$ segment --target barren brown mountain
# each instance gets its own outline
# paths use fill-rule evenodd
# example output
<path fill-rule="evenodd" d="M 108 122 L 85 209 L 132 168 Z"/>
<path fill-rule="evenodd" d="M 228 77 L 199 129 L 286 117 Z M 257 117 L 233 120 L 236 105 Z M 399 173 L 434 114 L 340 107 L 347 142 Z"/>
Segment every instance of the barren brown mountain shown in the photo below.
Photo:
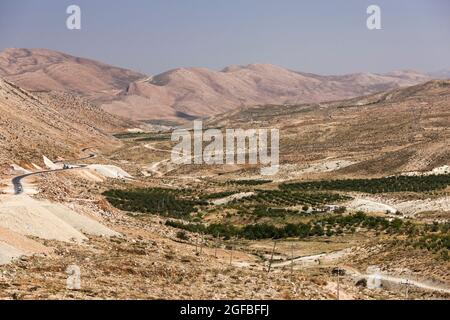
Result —
<path fill-rule="evenodd" d="M 73 93 L 90 98 L 92 101 L 99 102 L 112 99 L 118 93 L 127 88 L 130 83 L 146 76 L 136 72 L 111 66 L 91 60 L 72 56 L 62 53 L 45 49 L 7 49 L 0 53 L 0 76 L 14 83 L 27 90 L 36 91 L 61 91 Z"/>
<path fill-rule="evenodd" d="M 420 83 L 430 80 L 430 76 L 411 71 L 401 71 L 385 74 L 362 73 L 339 76 L 322 76 L 297 72 L 267 64 L 256 64 L 245 66 L 230 66 L 221 71 L 215 71 L 203 68 L 180 68 L 150 77 L 131 71 L 110 66 L 98 62 L 44 49 L 8 49 L 0 53 L 0 75 L 22 87 L 31 90 L 52 90 L 76 93 L 102 106 L 108 112 L 138 120 L 163 119 L 185 119 L 215 115 L 238 107 L 261 104 L 290 104 L 318 102 L 344 99 Z"/>

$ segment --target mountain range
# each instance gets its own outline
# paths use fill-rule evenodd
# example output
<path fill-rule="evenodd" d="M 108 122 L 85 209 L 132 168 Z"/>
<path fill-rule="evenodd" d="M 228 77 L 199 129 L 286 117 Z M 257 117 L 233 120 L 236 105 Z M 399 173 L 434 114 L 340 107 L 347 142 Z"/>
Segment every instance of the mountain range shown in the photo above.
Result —
<path fill-rule="evenodd" d="M 95 61 L 45 49 L 6 49 L 0 53 L 0 76 L 13 83 L 31 92 L 56 92 L 74 94 L 86 99 L 110 113 L 134 120 L 151 120 L 160 119 L 183 120 L 201 117 L 207 117 L 245 106 L 272 104 L 280 105 L 285 104 L 316 103 L 350 98 L 422 83 L 435 78 L 441 78 L 446 73 L 442 71 L 434 75 L 411 71 L 397 71 L 385 74 L 359 73 L 336 76 L 326 76 L 299 72 L 268 64 L 253 64 L 245 66 L 230 66 L 220 71 L 203 68 L 179 68 L 152 76 Z"/>
<path fill-rule="evenodd" d="M 415 171 L 429 171 L 442 166 L 448 166 L 450 157 L 450 115 L 449 111 L 450 93 L 450 80 L 433 80 L 422 84 L 350 99 L 316 104 L 280 105 L 267 105 L 240 108 L 208 119 L 207 126 L 214 128 L 252 128 L 265 127 L 278 128 L 282 133 L 280 143 L 280 162 L 295 164 L 309 164 L 332 159 L 345 159 L 352 164 L 338 171 L 330 172 L 330 178 L 334 179 L 338 174 L 354 177 L 382 176 Z M 286 173 L 286 178 L 292 178 L 291 173 Z"/>

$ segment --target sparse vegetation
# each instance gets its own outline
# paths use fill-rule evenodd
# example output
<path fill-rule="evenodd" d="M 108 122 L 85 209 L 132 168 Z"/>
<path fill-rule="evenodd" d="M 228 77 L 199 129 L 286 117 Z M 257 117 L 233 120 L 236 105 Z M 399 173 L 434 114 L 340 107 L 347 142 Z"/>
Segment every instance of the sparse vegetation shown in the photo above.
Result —
<path fill-rule="evenodd" d="M 443 260 L 449 261 L 450 259 L 449 253 L 450 249 L 450 223 L 440 223 L 442 224 L 436 223 L 425 225 L 418 233 L 418 230 L 414 230 L 409 232 L 409 237 L 407 240 L 407 244 L 412 247 L 427 250 L 439 255 Z"/>
<path fill-rule="evenodd" d="M 450 234 L 430 234 L 423 236 L 412 242 L 412 246 L 417 248 L 426 249 L 435 253 L 444 251 L 447 253 L 442 255 L 448 257 L 448 252 L 450 249 Z"/>

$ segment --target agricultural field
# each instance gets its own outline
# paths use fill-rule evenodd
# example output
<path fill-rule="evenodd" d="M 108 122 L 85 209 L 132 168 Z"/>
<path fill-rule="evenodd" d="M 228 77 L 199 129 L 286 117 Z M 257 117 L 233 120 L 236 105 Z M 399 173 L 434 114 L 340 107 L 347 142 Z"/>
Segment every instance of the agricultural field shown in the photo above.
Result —
<path fill-rule="evenodd" d="M 187 191 L 156 188 L 151 189 L 114 190 L 107 191 L 103 193 L 107 200 L 114 206 L 122 210 L 130 212 L 148 213 L 159 214 L 157 215 L 176 217 L 187 217 L 191 213 L 197 210 L 195 206 L 204 204 L 204 202 L 197 200 L 193 200 L 186 196 Z"/>
<path fill-rule="evenodd" d="M 281 189 L 286 190 L 329 190 L 352 191 L 362 192 L 375 194 L 376 193 L 409 192 L 425 192 L 443 189 L 450 185 L 450 175 L 445 175 L 408 176 L 396 176 L 383 178 L 369 179 L 356 179 L 334 180 L 313 181 L 309 182 L 288 183 L 281 185 Z"/>
<path fill-rule="evenodd" d="M 170 141 L 171 137 L 171 135 L 167 133 L 145 133 L 137 132 L 139 133 L 131 132 L 129 133 L 123 133 L 115 134 L 114 137 L 121 140 L 124 140 L 140 142 L 149 142 L 166 141 Z"/>
<path fill-rule="evenodd" d="M 344 206 L 330 212 L 322 209 L 325 204 L 335 204 L 352 199 L 348 195 L 319 191 L 298 191 L 290 185 L 286 190 L 259 190 L 257 183 L 252 195 L 221 205 L 212 205 L 211 200 L 233 196 L 236 192 L 226 191 L 207 193 L 190 189 L 171 189 L 157 188 L 122 190 L 110 190 L 103 193 L 107 200 L 114 206 L 122 210 L 137 214 L 150 214 L 169 218 L 164 225 L 180 230 L 177 234 L 179 238 L 188 238 L 186 232 L 208 235 L 212 237 L 220 237 L 224 240 L 236 239 L 251 240 L 280 239 L 293 239 L 306 240 L 322 238 L 340 237 L 358 234 L 362 235 L 367 234 L 386 237 L 400 237 L 403 245 L 430 251 L 439 259 L 447 259 L 450 248 L 448 240 L 449 224 L 436 223 L 431 225 L 418 223 L 413 221 L 370 215 L 360 212 L 347 212 Z M 206 218 L 219 212 L 227 212 L 226 216 L 212 221 Z M 282 189 L 288 185 L 281 185 Z"/>

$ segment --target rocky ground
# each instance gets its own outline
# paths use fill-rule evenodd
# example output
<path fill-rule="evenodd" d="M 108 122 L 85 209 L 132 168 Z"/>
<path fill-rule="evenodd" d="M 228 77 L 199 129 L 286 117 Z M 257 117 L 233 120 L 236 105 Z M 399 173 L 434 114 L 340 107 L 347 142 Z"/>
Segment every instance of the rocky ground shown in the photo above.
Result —
<path fill-rule="evenodd" d="M 332 276 L 327 268 L 301 271 L 277 270 L 268 273 L 262 262 L 242 251 L 226 249 L 223 245 L 217 249 L 213 247 L 213 243 L 205 241 L 205 245 L 200 246 L 200 239 L 191 238 L 188 242 L 181 242 L 174 237 L 174 231 L 163 226 L 160 219 L 138 219 L 125 216 L 115 221 L 116 230 L 123 236 L 110 238 L 100 237 L 91 237 L 82 245 L 64 242 L 35 240 L 52 249 L 52 253 L 40 254 L 30 257 L 23 257 L 1 267 L 0 280 L 0 299 L 7 299 L 336 299 L 336 278 Z M 372 292 L 355 286 L 351 280 L 342 279 L 340 285 L 340 299 L 396 298 L 394 294 L 381 291 Z M 80 269 L 81 286 L 79 290 L 71 290 L 67 288 L 68 270 L 73 265 Z"/>
<path fill-rule="evenodd" d="M 276 273 L 270 274 L 262 270 L 237 267 L 242 254 L 235 252 L 232 264 L 228 263 L 230 252 L 222 249 L 218 251 L 206 248 L 202 249 L 168 240 L 135 228 L 122 237 L 106 238 L 91 238 L 83 246 L 46 240 L 45 245 L 54 248 L 54 253 L 48 256 L 24 257 L 7 266 L 2 266 L 0 278 L 0 298 L 7 299 L 137 299 L 328 299 L 333 298 L 333 294 L 323 289 L 320 281 L 307 279 L 299 274 L 293 275 Z M 81 273 L 81 290 L 68 290 L 66 286 L 67 275 L 66 270 L 71 265 L 79 266 Z"/>
<path fill-rule="evenodd" d="M 70 241 L 43 240 L 35 237 L 26 237 L 42 250 L 32 256 L 23 256 L 0 268 L 0 299 L 7 299 L 337 299 L 337 280 L 330 265 L 302 268 L 296 267 L 292 274 L 290 268 L 275 268 L 267 273 L 267 262 L 242 247 L 234 247 L 224 242 L 219 242 L 193 234 L 187 234 L 187 240 L 177 239 L 177 230 L 165 226 L 163 217 L 132 217 L 113 208 L 100 200 L 82 201 L 73 199 L 70 205 L 75 211 L 95 217 L 106 226 L 120 234 L 119 236 L 107 237 L 90 236 L 81 244 Z M 355 285 L 355 278 L 341 277 L 339 286 L 341 299 L 377 299 L 381 298 L 400 299 L 405 297 L 397 290 L 371 290 Z M 369 253 L 347 260 L 354 266 L 364 268 L 370 263 L 385 263 L 383 251 L 372 252 L 378 259 L 373 259 Z M 67 288 L 68 268 L 74 266 L 80 269 L 81 288 L 77 290 Z M 437 297 L 430 293 L 410 291 L 410 295 L 419 298 Z M 57 178 L 63 187 L 67 179 Z M 50 189 L 38 196 L 51 195 Z M 53 178 L 48 177 L 40 186 Z M 54 187 L 58 192 L 61 197 L 61 189 Z M 70 199 L 70 194 L 65 193 L 66 199 Z M 393 257 L 385 257 L 393 261 Z"/>

